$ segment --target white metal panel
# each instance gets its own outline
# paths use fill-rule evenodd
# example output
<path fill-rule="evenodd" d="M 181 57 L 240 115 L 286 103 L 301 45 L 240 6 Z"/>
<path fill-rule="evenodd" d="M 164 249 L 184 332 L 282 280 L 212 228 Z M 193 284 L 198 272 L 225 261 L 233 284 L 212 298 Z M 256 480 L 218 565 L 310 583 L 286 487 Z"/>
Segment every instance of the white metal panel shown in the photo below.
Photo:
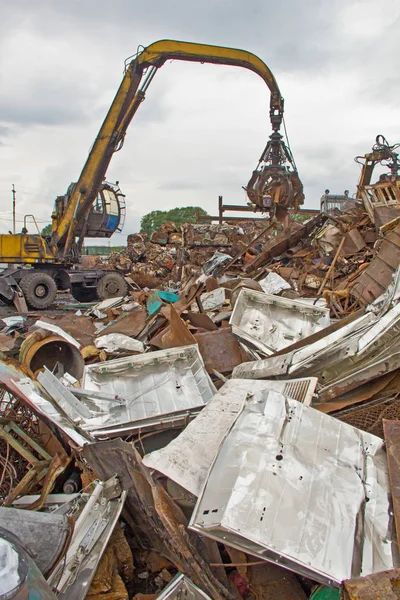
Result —
<path fill-rule="evenodd" d="M 198 496 L 206 479 L 207 474 L 221 441 L 235 420 L 245 400 L 257 393 L 269 390 L 277 390 L 296 400 L 309 404 L 317 383 L 316 377 L 303 379 L 284 381 L 267 381 L 229 380 L 224 384 L 211 401 L 191 423 L 186 427 L 182 433 L 165 447 L 146 455 L 143 460 L 145 465 L 161 472 L 193 494 Z"/>
<path fill-rule="evenodd" d="M 301 301 L 291 300 L 273 295 L 244 288 L 240 293 L 235 305 L 230 321 L 233 332 L 238 338 L 253 345 L 267 355 L 280 350 L 330 325 L 329 309 L 311 305 Z"/>
<path fill-rule="evenodd" d="M 193 514 L 190 527 L 202 534 L 288 568 L 325 584 L 336 585 L 345 579 L 398 567 L 397 546 L 391 537 L 393 532 L 384 441 L 273 391 L 267 390 L 255 394 L 249 400 L 221 445 Z"/>

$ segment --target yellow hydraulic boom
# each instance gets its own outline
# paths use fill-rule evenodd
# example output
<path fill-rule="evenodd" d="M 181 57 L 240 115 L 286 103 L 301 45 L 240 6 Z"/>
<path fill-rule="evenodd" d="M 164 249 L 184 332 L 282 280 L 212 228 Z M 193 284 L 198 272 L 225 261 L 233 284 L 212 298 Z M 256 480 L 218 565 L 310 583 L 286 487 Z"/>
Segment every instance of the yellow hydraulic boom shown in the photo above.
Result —
<path fill-rule="evenodd" d="M 73 192 L 70 198 L 68 206 L 60 220 L 55 220 L 50 244 L 53 251 L 58 247 L 63 246 L 63 258 L 67 257 L 74 240 L 77 225 L 82 221 L 93 202 L 106 172 L 113 153 L 121 148 L 128 126 L 145 96 L 146 91 L 156 72 L 168 60 L 173 59 L 178 60 L 239 66 L 253 71 L 264 80 L 271 92 L 270 109 L 270 120 L 274 132 L 278 137 L 275 147 L 278 151 L 274 153 L 276 165 L 286 159 L 278 155 L 283 143 L 279 131 L 283 116 L 284 102 L 277 83 L 271 71 L 263 61 L 252 53 L 243 50 L 216 46 L 170 40 L 163 40 L 154 43 L 140 51 L 127 65 L 123 79 L 96 139 Z M 286 171 L 282 166 L 281 172 Z M 142 83 L 144 73 L 146 77 Z M 251 200 L 256 201 L 254 196 Z"/>
<path fill-rule="evenodd" d="M 277 207 L 296 207 L 303 202 L 303 189 L 291 154 L 279 132 L 283 118 L 284 102 L 275 78 L 265 63 L 252 53 L 238 49 L 170 40 L 161 40 L 141 49 L 134 57 L 126 61 L 124 77 L 97 136 L 77 182 L 70 185 L 66 194 L 57 198 L 52 216 L 52 236 L 45 237 L 40 234 L 28 234 L 25 227 L 21 234 L 0 235 L 0 262 L 25 264 L 35 266 L 33 270 L 19 269 L 7 274 L 12 284 L 5 285 L 4 273 L 0 278 L 0 297 L 11 298 L 10 285 L 18 284 L 23 291 L 29 305 L 34 308 L 45 308 L 54 300 L 56 289 L 70 289 L 76 299 L 90 301 L 97 297 L 104 298 L 124 294 L 126 283 L 120 274 L 98 270 L 86 271 L 68 271 L 68 267 L 79 260 L 81 247 L 85 237 L 109 237 L 120 227 L 124 206 L 123 196 L 118 185 L 105 182 L 105 176 L 113 153 L 121 149 L 128 126 L 139 107 L 156 72 L 169 59 L 237 66 L 251 70 L 261 77 L 271 92 L 269 116 L 273 132 L 246 189 L 250 201 L 265 210 L 275 211 Z"/>

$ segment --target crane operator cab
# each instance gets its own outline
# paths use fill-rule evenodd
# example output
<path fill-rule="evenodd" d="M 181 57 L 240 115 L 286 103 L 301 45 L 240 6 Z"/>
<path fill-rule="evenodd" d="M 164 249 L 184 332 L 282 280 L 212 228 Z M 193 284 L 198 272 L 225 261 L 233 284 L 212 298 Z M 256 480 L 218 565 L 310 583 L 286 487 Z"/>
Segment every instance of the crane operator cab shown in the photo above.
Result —
<path fill-rule="evenodd" d="M 108 182 L 103 182 L 99 191 L 85 218 L 79 220 L 75 234 L 78 236 L 106 238 L 111 237 L 116 231 L 121 232 L 124 223 L 126 206 L 125 203 L 125 196 L 121 191 L 119 187 L 119 181 L 114 184 Z M 75 187 L 76 183 L 71 183 L 65 196 L 60 196 L 56 198 L 53 216 L 53 228 L 56 227 L 59 220 L 62 216 L 68 205 L 70 197 Z"/>

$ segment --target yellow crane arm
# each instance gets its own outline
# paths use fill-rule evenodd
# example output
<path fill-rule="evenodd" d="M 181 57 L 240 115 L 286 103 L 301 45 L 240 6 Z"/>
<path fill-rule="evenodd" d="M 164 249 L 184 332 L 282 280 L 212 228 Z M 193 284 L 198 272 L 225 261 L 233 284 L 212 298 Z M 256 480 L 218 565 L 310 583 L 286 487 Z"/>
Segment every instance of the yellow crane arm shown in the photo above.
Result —
<path fill-rule="evenodd" d="M 270 110 L 270 119 L 274 133 L 279 130 L 283 118 L 284 102 L 277 83 L 271 71 L 263 61 L 252 53 L 238 49 L 170 40 L 161 40 L 150 45 L 137 54 L 128 65 L 122 81 L 87 159 L 63 216 L 54 226 L 50 244 L 54 250 L 58 247 L 63 249 L 63 256 L 66 257 L 73 242 L 78 224 L 84 219 L 94 200 L 104 178 L 113 153 L 121 148 L 127 129 L 140 104 L 143 100 L 147 89 L 157 69 L 170 59 L 237 66 L 251 70 L 260 76 L 271 91 Z M 144 74 L 146 75 L 143 84 L 140 86 Z"/>

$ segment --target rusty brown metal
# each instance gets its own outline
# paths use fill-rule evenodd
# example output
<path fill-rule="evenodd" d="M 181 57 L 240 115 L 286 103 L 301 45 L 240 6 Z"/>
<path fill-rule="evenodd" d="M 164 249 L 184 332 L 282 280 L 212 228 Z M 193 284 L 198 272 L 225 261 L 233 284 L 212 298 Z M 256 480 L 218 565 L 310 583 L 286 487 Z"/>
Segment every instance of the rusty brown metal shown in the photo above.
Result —
<path fill-rule="evenodd" d="M 344 581 L 342 588 L 342 594 L 343 600 L 398 600 L 400 596 L 400 568 L 388 571 L 384 571 L 364 577 Z"/>
<path fill-rule="evenodd" d="M 239 565 L 238 570 L 240 574 L 245 580 L 252 595 L 257 600 L 306 600 L 307 596 L 301 587 L 297 579 L 295 574 L 277 565 L 266 562 L 266 561 L 261 564 L 252 557 L 236 549 L 226 546 L 226 549 L 233 563 Z"/>
<path fill-rule="evenodd" d="M 197 343 L 196 340 L 183 321 L 175 310 L 171 304 L 164 313 L 170 321 L 170 328 L 161 338 L 162 349 L 173 348 L 188 345 L 192 345 Z"/>
<path fill-rule="evenodd" d="M 24 507 L 29 510 L 40 510 L 45 504 L 47 496 L 52 490 L 58 476 L 64 471 L 71 461 L 71 458 L 65 454 L 56 453 L 49 466 L 43 482 L 41 484 L 41 489 L 40 496 L 36 501 Z"/>
<path fill-rule="evenodd" d="M 0 418 L 0 436 L 22 456 L 29 466 L 29 469 L 22 479 L 14 486 L 5 499 L 3 505 L 10 506 L 18 496 L 29 492 L 33 486 L 42 481 L 40 498 L 27 508 L 33 510 L 39 510 L 43 505 L 54 484 L 56 479 L 64 470 L 68 465 L 71 459 L 64 453 L 56 453 L 53 458 L 34 440 L 16 424 L 6 418 Z M 41 457 L 39 460 L 32 452 L 32 451 Z"/>
<path fill-rule="evenodd" d="M 240 347 L 237 341 L 233 335 L 231 327 L 225 327 L 215 331 L 205 332 L 197 334 L 194 337 L 198 344 L 200 352 L 203 358 L 207 372 L 211 374 L 215 370 L 221 373 L 230 373 L 234 367 L 238 365 L 245 360 Z"/>
<path fill-rule="evenodd" d="M 379 248 L 378 253 L 368 266 L 353 280 L 350 286 L 351 295 L 359 301 L 362 305 L 366 305 L 370 303 L 383 293 L 392 280 L 392 275 L 400 263 L 400 222 L 391 230 L 387 232 Z"/>
<path fill-rule="evenodd" d="M 115 439 L 88 445 L 82 449 L 82 456 L 101 479 L 117 474 L 127 495 L 124 510 L 124 516 L 134 532 L 138 542 L 143 547 L 151 548 L 159 552 L 178 569 L 215 600 L 234 600 L 234 596 L 213 574 L 209 566 L 211 561 L 205 545 L 198 536 L 187 529 L 187 520 L 179 507 L 174 503 L 160 483 L 151 476 L 150 472 L 142 463 L 140 456 L 133 446 L 119 439 Z"/>
<path fill-rule="evenodd" d="M 217 325 L 213 322 L 209 316 L 203 313 L 197 313 L 190 312 L 182 314 L 182 318 L 190 323 L 194 328 L 201 329 L 209 331 L 213 331 L 218 330 Z"/>
<path fill-rule="evenodd" d="M 79 380 L 83 376 L 84 360 L 77 347 L 76 347 L 60 336 L 50 334 L 47 330 L 39 329 L 26 337 L 21 346 L 19 356 L 19 360 L 34 372 L 41 370 L 45 365 L 49 370 L 53 371 L 58 362 L 64 366 L 64 370 Z"/>
<path fill-rule="evenodd" d="M 398 543 L 400 548 L 400 421 L 394 421 L 383 419 L 383 425 L 388 462 L 389 478 L 390 486 L 392 497 L 397 536 Z"/>

